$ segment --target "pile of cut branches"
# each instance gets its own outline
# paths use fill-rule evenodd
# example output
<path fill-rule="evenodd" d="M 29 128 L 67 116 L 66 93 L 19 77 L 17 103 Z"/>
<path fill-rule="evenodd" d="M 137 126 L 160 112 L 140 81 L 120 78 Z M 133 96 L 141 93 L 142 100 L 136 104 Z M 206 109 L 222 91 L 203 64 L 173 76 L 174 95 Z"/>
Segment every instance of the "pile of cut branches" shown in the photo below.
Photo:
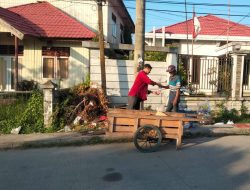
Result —
<path fill-rule="evenodd" d="M 74 129 L 81 128 L 88 128 L 95 129 L 99 127 L 106 128 L 107 124 L 105 121 L 108 109 L 108 102 L 105 95 L 103 91 L 100 87 L 93 87 L 83 85 L 78 85 L 69 91 L 61 92 L 58 104 L 53 117 L 55 122 L 53 128 L 61 131 L 63 128 L 67 126 Z M 100 124 L 102 120 L 104 124 Z"/>
<path fill-rule="evenodd" d="M 79 102 L 75 107 L 73 111 L 71 112 L 70 117 L 68 120 L 71 124 L 72 123 L 73 119 L 77 117 L 81 124 L 82 121 L 83 122 L 87 123 L 92 122 L 99 119 L 100 116 L 106 116 L 108 109 L 108 102 L 104 93 L 102 89 L 100 88 L 93 88 L 81 89 L 81 87 L 76 89 L 75 88 L 75 93 L 80 97 L 78 100 Z"/>

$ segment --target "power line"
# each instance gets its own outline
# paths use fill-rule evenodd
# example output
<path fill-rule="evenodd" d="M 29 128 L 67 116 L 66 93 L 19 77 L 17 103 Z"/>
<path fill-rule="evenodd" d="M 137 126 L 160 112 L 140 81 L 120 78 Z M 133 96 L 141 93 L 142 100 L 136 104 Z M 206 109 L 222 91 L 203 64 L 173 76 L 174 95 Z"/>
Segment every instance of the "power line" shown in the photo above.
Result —
<path fill-rule="evenodd" d="M 190 2 L 186 2 L 186 5 L 197 6 L 211 6 L 224 7 L 228 7 L 228 4 L 223 4 L 207 3 L 198 3 Z M 181 5 L 185 5 L 185 2 L 170 1 L 166 1 L 152 0 L 147 0 L 145 1 L 149 3 L 162 4 L 172 4 Z M 248 4 L 230 4 L 231 7 L 250 7 L 250 5 Z M 123 0 L 126 1 L 136 1 L 134 0 Z"/>
<path fill-rule="evenodd" d="M 179 13 L 183 14 L 184 13 L 191 14 L 194 12 L 190 11 L 180 11 L 176 10 L 160 9 L 151 9 L 147 8 L 144 10 L 159 12 L 164 13 L 168 13 L 169 15 L 178 16 L 178 17 L 181 15 L 172 14 L 175 13 Z M 95 6 L 95 4 L 94 3 L 84 2 L 85 1 L 90 1 L 88 0 L 55 0 L 52 2 L 57 2 L 55 1 L 61 2 L 59 1 L 70 3 L 86 4 Z M 228 14 L 224 13 L 220 13 L 202 12 L 196 12 L 196 14 L 204 15 L 209 14 L 221 16 L 228 16 Z M 183 4 L 185 3 L 170 1 L 163 1 L 147 0 L 147 2 L 155 3 L 159 2 L 163 3 L 162 2 L 166 3 L 169 2 L 173 2 L 176 4 Z M 236 17 L 243 17 L 246 15 L 240 14 L 232 14 L 229 16 Z M 112 8 L 120 7 L 118 6 L 113 6 L 105 4 L 102 6 L 114 7 Z M 127 9 L 135 10 L 135 7 L 126 6 Z M 126 0 L 124 1 L 135 2 L 135 0 L 134 0 Z M 216 5 L 223 5 L 221 4 L 213 4 Z M 207 3 L 203 3 L 204 4 L 209 4 Z M 242 6 L 244 5 L 240 5 L 238 6 Z M 249 6 L 250 8 L 250 5 L 246 5 Z M 199 4 L 203 4 L 201 3 L 199 3 Z M 95 2 L 94 0 L 92 1 Z M 250 17 L 249 15 L 248 17 Z"/>
<path fill-rule="evenodd" d="M 164 14 L 175 16 L 179 18 L 180 17 L 186 17 L 182 14 L 185 13 L 186 14 L 191 13 L 192 15 L 192 12 L 184 11 L 167 10 L 155 9 L 150 9 L 146 8 L 147 11 L 155 12 L 159 13 Z M 51 2 L 61 2 L 59 1 L 75 4 L 73 3 L 82 4 L 86 4 L 95 6 L 94 0 L 93 1 L 93 3 L 88 2 L 84 0 L 55 0 Z M 228 16 L 228 14 L 221 14 L 213 13 L 195 12 L 198 14 L 204 14 L 221 15 Z M 232 16 L 243 17 L 244 19 L 250 16 L 249 14 L 244 15 L 242 14 L 239 14 L 235 15 L 230 15 L 232 18 Z M 147 2 L 151 2 L 152 1 L 152 3 L 161 2 L 165 2 L 163 3 L 169 2 L 173 2 L 175 1 L 159 1 L 151 0 L 147 0 Z M 136 8 L 127 6 L 126 8 L 128 9 L 135 10 L 135 9 Z M 119 6 L 113 6 L 105 4 L 104 6 L 114 7 L 115 8 Z M 124 0 L 126 1 L 135 2 L 135 0 Z M 180 4 L 185 4 L 181 2 L 180 2 L 174 2 Z M 67 8 L 69 6 L 67 6 L 63 8 Z M 94 24 L 98 24 L 96 23 L 91 23 Z M 213 5 L 217 5 L 219 4 L 215 4 Z M 178 14 L 173 14 L 176 13 Z M 169 19 L 168 17 L 167 19 Z M 173 18 L 172 20 L 174 20 Z"/>
<path fill-rule="evenodd" d="M 147 8 L 145 9 L 149 11 L 163 12 L 167 12 L 182 13 L 186 13 L 184 14 L 188 13 L 191 14 L 194 12 L 188 11 L 181 11 L 175 10 L 159 9 L 153 9 Z M 228 14 L 220 13 L 203 12 L 202 12 L 196 12 L 196 14 L 206 15 L 209 14 L 221 16 L 228 16 Z M 229 16 L 238 17 L 243 17 L 247 15 L 239 14 L 233 14 Z M 129 9 L 136 9 L 133 7 L 126 7 Z M 250 17 L 250 16 L 246 16 L 249 17 Z"/>
<path fill-rule="evenodd" d="M 184 11 L 171 10 L 163 9 L 151 9 L 147 8 L 144 10 L 162 12 L 168 12 L 170 15 L 171 11 L 173 13 L 187 13 Z M 54 0 L 57 1 L 61 1 L 70 3 L 74 3 L 85 4 L 94 5 L 93 3 L 83 2 L 89 0 Z M 160 1 L 150 0 L 146 0 L 147 2 L 154 3 L 167 3 L 172 2 L 172 4 L 179 4 L 183 5 L 185 4 L 181 2 L 167 1 Z M 211 14 L 221 16 L 228 16 L 228 14 L 226 13 L 219 13 L 201 12 L 196 12 L 196 14 L 206 15 L 207 14 Z M 238 17 L 242 17 L 246 15 L 244 14 L 232 14 L 229 16 Z M 205 4 L 210 4 L 212 3 L 197 3 L 191 4 L 193 3 L 186 3 L 190 5 L 202 4 L 207 5 Z M 112 8 L 120 7 L 118 6 L 113 6 L 105 4 L 102 6 L 114 7 Z M 126 6 L 127 9 L 135 10 L 135 7 Z M 246 6 L 250 7 L 250 5 L 236 5 L 234 6 L 246 7 Z M 124 0 L 130 2 L 135 2 L 135 0 Z M 190 11 L 187 11 L 188 14 L 192 14 L 194 12 Z M 215 6 L 223 5 L 225 4 L 213 4 Z M 225 3 L 226 7 L 227 5 Z M 173 15 L 176 16 L 178 15 Z M 222 11 L 221 9 L 220 11 Z M 179 14 L 178 16 L 180 16 Z M 93 1 L 94 3 L 94 0 Z"/>

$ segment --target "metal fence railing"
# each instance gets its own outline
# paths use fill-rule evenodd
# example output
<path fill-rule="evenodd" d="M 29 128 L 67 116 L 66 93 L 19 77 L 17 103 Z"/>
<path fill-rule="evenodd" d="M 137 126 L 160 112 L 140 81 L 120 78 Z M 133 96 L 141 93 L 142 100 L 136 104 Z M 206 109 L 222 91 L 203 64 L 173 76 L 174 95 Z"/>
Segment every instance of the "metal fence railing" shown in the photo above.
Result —
<path fill-rule="evenodd" d="M 250 58 L 245 58 L 244 64 L 243 77 L 243 96 L 250 96 Z"/>
<path fill-rule="evenodd" d="M 184 75 L 189 76 L 184 78 L 190 81 L 186 81 L 185 83 L 190 83 L 194 91 L 194 93 L 204 92 L 208 92 L 211 94 L 216 94 L 221 96 L 222 95 L 231 91 L 231 86 L 232 80 L 231 82 L 232 70 L 232 58 L 230 57 L 206 57 L 194 56 L 189 63 L 186 55 L 180 55 L 179 60 L 179 64 L 183 65 L 185 71 Z"/>
<path fill-rule="evenodd" d="M 8 105 L 13 103 L 20 99 L 26 101 L 30 98 L 32 91 L 12 91 L 8 92 L 0 92 L 0 106 L 3 105 Z"/>

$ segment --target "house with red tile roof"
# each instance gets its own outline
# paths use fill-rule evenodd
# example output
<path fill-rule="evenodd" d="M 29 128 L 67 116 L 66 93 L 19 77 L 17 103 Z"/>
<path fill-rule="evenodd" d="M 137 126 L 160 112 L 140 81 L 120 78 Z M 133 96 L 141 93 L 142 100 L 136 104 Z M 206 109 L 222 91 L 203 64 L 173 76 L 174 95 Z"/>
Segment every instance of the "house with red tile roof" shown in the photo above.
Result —
<path fill-rule="evenodd" d="M 68 87 L 82 82 L 87 74 L 88 72 L 88 51 L 81 46 L 83 40 L 91 40 L 97 35 L 93 31 L 89 29 L 84 25 L 47 2 L 40 2 L 36 3 L 28 4 L 5 9 L 0 7 L 0 91 L 9 91 L 14 89 L 14 81 L 16 78 L 15 69 L 18 65 L 18 81 L 27 80 L 33 80 L 39 83 L 43 83 L 50 79 L 56 82 L 61 81 L 60 84 L 63 87 Z M 18 59 L 18 63 L 14 61 Z"/>
<path fill-rule="evenodd" d="M 122 0 L 106 0 L 105 4 L 103 4 L 103 29 L 105 41 L 108 43 L 112 43 L 116 44 L 121 43 L 125 43 L 127 44 L 132 43 L 131 37 L 131 33 L 134 33 L 135 27 L 133 21 L 130 16 Z M 62 11 L 66 14 L 75 19 L 79 22 L 83 24 L 89 29 L 96 33 L 99 31 L 98 26 L 98 17 L 97 6 L 96 1 L 91 0 L 77 1 L 64 1 L 46 0 L 42 1 L 34 0 L 18 0 L 12 1 L 0 0 L 0 7 L 7 8 L 15 6 L 19 6 L 25 4 L 35 3 L 40 2 L 47 2 Z"/>
<path fill-rule="evenodd" d="M 7 91 L 14 90 L 14 82 L 16 78 L 15 73 L 15 64 L 18 65 L 18 81 L 27 80 L 33 80 L 41 84 L 49 80 L 59 84 L 61 88 L 67 88 L 83 82 L 86 77 L 89 73 L 89 64 L 90 50 L 82 47 L 82 41 L 86 41 L 93 40 L 97 35 L 97 20 L 91 20 L 95 23 L 93 28 L 88 22 L 92 19 L 97 19 L 97 15 L 96 6 L 87 4 L 87 8 L 92 10 L 96 15 L 92 15 L 87 10 L 84 14 L 94 18 L 84 17 L 78 17 L 67 13 L 65 4 L 63 10 L 60 4 L 56 6 L 45 1 L 33 3 L 23 4 L 25 1 L 20 1 L 20 5 L 6 8 L 0 8 L 0 91 Z M 104 11 L 104 15 L 109 14 L 114 23 L 109 23 L 108 18 L 104 16 L 105 19 L 104 24 L 104 30 L 106 27 L 106 40 L 113 42 L 125 42 L 125 35 L 130 36 L 134 29 L 134 25 L 129 15 L 124 9 L 124 4 L 118 1 L 108 3 L 113 3 L 116 8 L 115 12 Z M 74 3 L 74 15 L 78 12 L 86 10 L 85 4 L 80 4 L 81 10 L 77 9 Z M 127 30 L 126 27 L 131 27 L 131 30 Z M 1 6 L 4 1 L 0 1 Z M 19 50 L 14 50 L 16 46 Z M 18 64 L 14 61 L 18 59 Z M 79 18 L 85 18 L 80 21 Z M 112 35 L 107 35 L 108 32 Z M 11 3 L 17 3 L 17 1 Z"/>
<path fill-rule="evenodd" d="M 185 83 L 192 87 L 191 90 L 194 93 L 212 95 L 224 95 L 228 94 L 233 98 L 250 97 L 250 27 L 234 22 L 223 19 L 213 15 L 207 15 L 198 17 L 200 31 L 194 40 L 193 36 L 193 32 L 195 28 L 193 19 L 157 29 L 145 34 L 145 40 L 147 45 L 152 46 L 167 46 L 176 50 L 176 54 L 168 54 L 168 60 L 172 60 L 170 64 L 174 64 L 181 68 L 183 74 L 186 79 Z"/>

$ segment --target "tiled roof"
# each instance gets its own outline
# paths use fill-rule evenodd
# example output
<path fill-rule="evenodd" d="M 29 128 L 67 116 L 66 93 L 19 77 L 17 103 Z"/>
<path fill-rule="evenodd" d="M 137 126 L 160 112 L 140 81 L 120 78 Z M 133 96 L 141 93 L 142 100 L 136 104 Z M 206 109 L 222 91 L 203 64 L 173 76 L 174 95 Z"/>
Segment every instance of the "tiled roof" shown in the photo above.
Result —
<path fill-rule="evenodd" d="M 215 16 L 213 15 L 205 15 L 207 16 L 202 16 L 198 17 L 201 26 L 201 30 L 199 34 L 200 35 L 206 35 L 223 36 L 227 36 L 228 20 L 223 19 Z M 193 27 L 193 19 L 191 19 L 187 21 L 187 25 L 186 26 L 186 21 L 169 26 L 165 27 L 165 33 L 174 34 L 186 34 L 187 32 L 186 27 L 188 24 L 188 33 L 192 35 Z M 250 27 L 237 23 L 229 21 L 229 27 L 230 29 L 228 35 L 231 36 L 250 36 Z M 155 31 L 158 33 L 162 33 L 162 29 L 159 29 Z"/>
<path fill-rule="evenodd" d="M 92 38 L 96 36 L 95 33 L 90 30 L 82 24 L 69 16 L 65 13 L 53 6 L 47 2 L 40 2 L 36 3 L 33 3 L 14 7 L 8 8 L 8 10 L 17 14 L 20 15 L 19 18 L 13 17 L 10 24 L 22 22 L 24 20 L 29 22 L 29 27 L 33 28 L 33 32 L 29 31 L 30 36 L 36 34 L 35 36 L 45 37 L 50 38 L 76 38 L 74 39 L 83 38 Z M 23 30 L 23 25 L 20 23 L 21 31 Z"/>
<path fill-rule="evenodd" d="M 39 36 L 39 34 L 31 27 L 31 23 L 30 22 L 19 15 L 8 10 L 0 7 L 0 18 L 13 27 L 24 34 L 24 35 L 26 34 L 34 36 Z"/>

